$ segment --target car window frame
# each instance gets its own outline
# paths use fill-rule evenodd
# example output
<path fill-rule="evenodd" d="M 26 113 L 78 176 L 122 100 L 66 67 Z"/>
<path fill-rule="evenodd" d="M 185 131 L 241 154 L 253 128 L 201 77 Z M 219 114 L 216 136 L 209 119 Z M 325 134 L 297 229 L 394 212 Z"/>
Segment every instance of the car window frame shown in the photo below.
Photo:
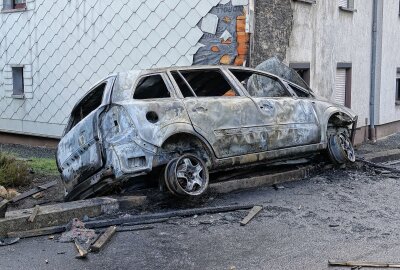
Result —
<path fill-rule="evenodd" d="M 221 98 L 226 97 L 233 98 L 242 97 L 246 97 L 245 93 L 242 92 L 240 88 L 238 88 L 236 84 L 227 73 L 224 69 L 225 68 L 217 67 L 203 67 L 201 68 L 185 68 L 168 70 L 167 73 L 171 82 L 175 88 L 178 95 L 180 99 L 191 98 Z M 214 70 L 220 72 L 221 74 L 227 81 L 232 87 L 232 89 L 236 92 L 237 96 L 197 96 L 191 86 L 186 80 L 182 74 L 181 73 L 181 71 L 190 71 L 188 72 L 194 71 L 192 72 L 201 71 L 212 71 Z M 181 90 L 171 72 L 176 72 L 180 73 L 183 78 L 185 82 L 194 95 L 195 96 L 188 97 L 184 97 Z"/>
<path fill-rule="evenodd" d="M 315 98 L 314 94 L 310 91 L 298 85 L 288 81 L 284 81 L 290 88 L 293 92 L 294 95 L 298 98 L 304 99 Z M 295 90 L 293 89 L 292 88 L 292 84 L 294 88 L 295 87 L 300 88 L 298 89 L 308 94 L 310 96 L 306 97 L 302 97 L 298 95 L 297 94 Z"/>
<path fill-rule="evenodd" d="M 64 135 L 70 131 L 90 114 L 94 111 L 97 110 L 102 107 L 107 106 L 110 104 L 111 100 L 111 94 L 115 80 L 115 76 L 111 76 L 98 82 L 93 86 L 90 89 L 84 96 L 79 99 L 79 100 L 74 106 L 70 113 L 68 123 L 63 133 L 63 135 Z M 104 84 L 105 82 L 105 87 L 103 92 L 102 99 L 100 105 L 90 112 L 89 114 L 79 121 L 74 125 L 72 125 L 74 121 L 74 115 L 76 110 L 80 107 L 81 107 L 82 102 L 90 95 L 91 95 L 94 90 L 102 84 Z"/>
<path fill-rule="evenodd" d="M 274 99 L 293 98 L 297 98 L 297 95 L 295 95 L 294 91 L 290 88 L 288 84 L 285 83 L 282 79 L 277 76 L 261 71 L 243 68 L 231 67 L 227 67 L 225 72 L 229 73 L 232 78 L 240 89 L 245 93 L 247 97 L 254 98 L 265 98 Z M 275 80 L 281 85 L 283 89 L 287 92 L 288 96 L 278 97 L 259 97 L 250 95 L 248 91 L 231 71 L 232 70 L 248 72 L 256 73 L 257 74 L 268 77 Z"/>
<path fill-rule="evenodd" d="M 132 92 L 131 96 L 132 100 L 139 101 L 144 101 L 144 102 L 148 101 L 161 100 L 172 99 L 176 99 L 177 97 L 174 87 L 168 75 L 164 71 L 162 72 L 157 72 L 147 73 L 139 75 L 132 87 Z M 143 78 L 151 76 L 155 76 L 153 75 L 160 75 L 162 78 L 170 94 L 170 97 L 161 98 L 141 99 L 135 99 L 134 96 L 137 87 L 139 83 Z"/>

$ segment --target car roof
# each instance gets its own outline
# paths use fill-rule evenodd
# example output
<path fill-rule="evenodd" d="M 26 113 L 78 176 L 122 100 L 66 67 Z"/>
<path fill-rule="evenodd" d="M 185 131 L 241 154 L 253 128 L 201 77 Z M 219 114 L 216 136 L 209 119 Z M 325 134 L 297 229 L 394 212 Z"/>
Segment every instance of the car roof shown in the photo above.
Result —
<path fill-rule="evenodd" d="M 133 71 L 141 71 L 142 74 L 147 74 L 160 72 L 164 72 L 180 70 L 180 71 L 185 70 L 194 70 L 215 69 L 235 69 L 253 71 L 262 73 L 267 74 L 273 77 L 280 77 L 273 74 L 264 71 L 251 68 L 247 67 L 228 65 L 195 65 L 193 66 L 180 66 L 166 67 L 156 68 L 146 69 L 142 69 L 130 70 Z M 125 72 L 120 72 L 123 73 Z"/>

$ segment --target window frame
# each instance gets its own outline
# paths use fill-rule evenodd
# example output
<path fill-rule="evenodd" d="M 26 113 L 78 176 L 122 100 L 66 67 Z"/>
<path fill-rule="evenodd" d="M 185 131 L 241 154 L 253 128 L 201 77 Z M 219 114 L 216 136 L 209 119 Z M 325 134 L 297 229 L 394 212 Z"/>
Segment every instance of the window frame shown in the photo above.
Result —
<path fill-rule="evenodd" d="M 25 97 L 25 92 L 24 73 L 24 66 L 22 65 L 13 65 L 15 66 L 11 66 L 12 74 L 12 81 L 13 81 L 12 85 L 12 89 L 13 93 L 12 92 L 12 97 L 18 99 L 24 99 Z M 20 70 L 20 80 L 21 78 L 20 84 L 21 82 L 22 89 L 17 89 L 15 88 L 16 84 L 16 79 L 14 75 L 14 70 Z"/>
<path fill-rule="evenodd" d="M 400 68 L 397 68 L 396 73 L 396 81 L 395 98 L 395 103 L 396 105 L 400 105 Z"/>
<path fill-rule="evenodd" d="M 338 69 L 344 69 L 346 73 L 345 92 L 345 102 L 344 106 L 351 109 L 351 105 L 352 101 L 351 96 L 352 98 L 352 63 L 337 63 L 336 71 L 336 73 Z"/>
<path fill-rule="evenodd" d="M 311 66 L 309 62 L 294 62 L 289 64 L 289 67 L 296 71 L 298 74 L 304 81 L 308 86 L 310 86 L 311 78 Z M 298 72 L 300 71 L 304 71 L 303 76 Z"/>
<path fill-rule="evenodd" d="M 132 92 L 131 96 L 132 100 L 139 101 L 145 101 L 143 102 L 150 101 L 159 100 L 172 99 L 176 98 L 176 94 L 174 88 L 171 83 L 170 79 L 166 74 L 165 72 L 155 72 L 153 73 L 147 73 L 139 75 L 134 84 L 132 88 Z M 157 76 L 155 75 L 160 75 L 164 82 L 170 94 L 170 97 L 162 98 L 141 99 L 135 99 L 134 97 L 136 89 L 139 83 L 143 78 L 153 76 Z"/>
<path fill-rule="evenodd" d="M 168 70 L 168 75 L 178 94 L 180 98 L 184 99 L 187 98 L 220 98 L 227 97 L 231 98 L 240 97 L 246 96 L 246 92 L 245 94 L 240 88 L 239 89 L 235 81 L 233 81 L 229 73 L 228 75 L 226 71 L 224 68 L 216 67 L 212 67 L 210 68 L 198 68 L 178 69 Z M 219 72 L 236 93 L 238 95 L 234 96 L 197 96 L 195 92 L 189 83 L 186 79 L 181 73 L 181 71 L 185 72 L 208 71 L 214 71 Z M 194 96 L 189 97 L 185 97 L 182 93 L 181 89 L 180 89 L 178 84 L 173 76 L 171 72 L 178 72 L 178 75 L 179 74 Z"/>
<path fill-rule="evenodd" d="M 100 105 L 91 111 L 88 115 L 94 111 L 104 106 L 106 106 L 110 104 L 110 89 L 112 89 L 114 84 L 115 78 L 116 77 L 109 77 L 97 83 L 92 87 L 90 89 L 74 106 L 70 113 L 68 123 L 63 133 L 63 135 L 67 134 L 70 131 L 79 123 L 85 119 L 86 117 L 83 118 L 79 121 L 74 124 L 75 115 L 76 111 L 87 97 L 92 94 L 93 91 L 101 85 L 105 83 L 105 87 L 103 92 L 102 99 Z"/>
<path fill-rule="evenodd" d="M 232 67 L 230 67 L 226 69 L 231 75 L 232 78 L 240 88 L 246 95 L 247 97 L 254 98 L 264 98 L 275 99 L 292 98 L 297 97 L 293 91 L 288 85 L 277 76 L 270 74 L 266 72 L 256 70 L 240 68 Z M 232 70 L 248 72 L 256 73 L 257 74 L 268 77 L 275 80 L 281 85 L 283 89 L 287 92 L 288 96 L 278 97 L 256 97 L 252 96 L 231 71 Z"/>
<path fill-rule="evenodd" d="M 340 5 L 340 2 L 339 5 L 339 9 L 342 11 L 353 13 L 358 11 L 355 9 L 355 5 L 354 0 L 346 0 L 347 3 L 346 6 L 344 6 Z"/>
<path fill-rule="evenodd" d="M 2 0 L 3 2 L 2 10 L 1 11 L 2 13 L 17 12 L 26 11 L 27 9 L 27 1 L 25 0 L 23 3 L 17 4 L 15 0 Z"/>

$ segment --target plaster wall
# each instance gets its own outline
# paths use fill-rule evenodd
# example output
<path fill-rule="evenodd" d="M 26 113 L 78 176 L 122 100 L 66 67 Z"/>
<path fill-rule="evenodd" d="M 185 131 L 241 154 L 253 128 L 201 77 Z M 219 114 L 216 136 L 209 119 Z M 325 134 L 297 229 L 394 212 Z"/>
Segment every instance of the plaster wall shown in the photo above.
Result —
<path fill-rule="evenodd" d="M 287 63 L 310 62 L 310 87 L 318 94 L 332 101 L 335 96 L 335 82 L 337 63 L 352 63 L 351 107 L 359 116 L 359 126 L 365 125 L 365 118 L 369 118 L 369 99 L 370 83 L 371 51 L 372 1 L 354 0 L 356 12 L 348 12 L 339 9 L 338 1 L 316 1 L 315 5 L 297 1 L 292 1 L 293 17 L 293 27 L 285 60 Z"/>
<path fill-rule="evenodd" d="M 400 68 L 400 56 L 399 52 L 400 44 L 400 29 L 399 1 L 395 0 L 386 0 L 382 2 L 384 12 L 382 18 L 382 44 L 381 57 L 380 84 L 378 87 L 379 102 L 377 107 L 378 113 L 377 117 L 378 123 L 376 124 L 380 125 L 399 120 L 400 118 L 400 105 L 395 105 L 396 85 L 396 78 L 397 68 Z"/>

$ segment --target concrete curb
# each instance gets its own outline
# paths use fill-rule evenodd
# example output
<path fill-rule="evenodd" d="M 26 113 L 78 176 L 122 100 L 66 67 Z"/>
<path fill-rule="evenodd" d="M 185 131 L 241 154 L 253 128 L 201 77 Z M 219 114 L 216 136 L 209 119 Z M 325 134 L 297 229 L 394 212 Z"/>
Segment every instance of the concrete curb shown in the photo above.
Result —
<path fill-rule="evenodd" d="M 28 222 L 28 219 L 32 213 L 34 208 L 6 212 L 5 218 L 0 219 L 0 237 L 5 237 L 8 232 L 13 232 L 26 231 L 49 227 L 66 224 L 74 218 L 82 219 L 85 215 L 89 217 L 95 217 L 100 215 L 113 213 L 120 210 L 124 210 L 144 205 L 147 197 L 141 196 L 127 196 L 116 199 L 104 197 L 78 201 L 42 206 L 39 208 L 39 212 L 35 218 L 34 222 Z"/>
<path fill-rule="evenodd" d="M 398 159 L 400 159 L 400 149 L 394 149 L 392 150 L 382 151 L 368 154 L 364 155 L 361 155 L 361 157 L 368 161 L 376 163 L 378 163 L 390 161 Z"/>
<path fill-rule="evenodd" d="M 263 186 L 270 186 L 276 184 L 281 184 L 286 182 L 290 182 L 300 180 L 310 176 L 310 174 L 319 170 L 319 166 L 308 166 L 303 168 L 282 172 L 274 174 L 257 176 L 244 179 L 240 179 L 211 184 L 208 190 L 213 193 L 227 193 L 238 190 L 243 189 L 253 188 Z"/>

